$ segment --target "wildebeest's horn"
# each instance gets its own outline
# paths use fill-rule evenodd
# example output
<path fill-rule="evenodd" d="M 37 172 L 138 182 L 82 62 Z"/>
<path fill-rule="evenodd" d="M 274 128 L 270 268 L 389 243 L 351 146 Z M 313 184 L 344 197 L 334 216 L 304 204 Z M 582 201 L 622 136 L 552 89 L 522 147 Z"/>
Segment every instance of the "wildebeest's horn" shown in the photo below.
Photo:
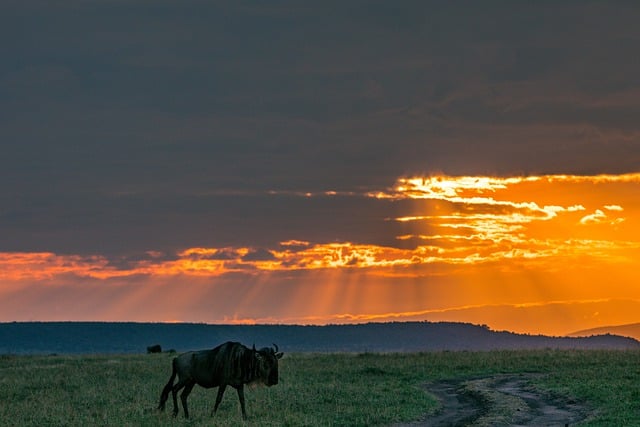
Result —
<path fill-rule="evenodd" d="M 277 353 L 278 351 L 278 347 L 274 342 L 273 344 L 275 349 L 274 353 Z"/>

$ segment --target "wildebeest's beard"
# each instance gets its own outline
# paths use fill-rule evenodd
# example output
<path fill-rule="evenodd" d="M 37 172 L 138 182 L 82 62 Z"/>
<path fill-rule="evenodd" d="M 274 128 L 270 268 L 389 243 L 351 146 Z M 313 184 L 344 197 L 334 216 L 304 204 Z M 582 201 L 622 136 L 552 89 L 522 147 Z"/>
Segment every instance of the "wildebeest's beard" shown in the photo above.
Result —
<path fill-rule="evenodd" d="M 268 378 L 267 385 L 269 386 L 278 384 L 278 370 L 277 361 L 276 364 L 271 370 Z"/>

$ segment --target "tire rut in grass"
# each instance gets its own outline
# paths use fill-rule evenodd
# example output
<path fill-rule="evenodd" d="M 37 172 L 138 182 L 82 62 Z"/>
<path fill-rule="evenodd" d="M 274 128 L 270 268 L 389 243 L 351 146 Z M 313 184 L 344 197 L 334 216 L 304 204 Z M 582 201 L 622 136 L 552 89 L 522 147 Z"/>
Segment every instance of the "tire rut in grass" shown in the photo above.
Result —
<path fill-rule="evenodd" d="M 587 407 L 568 397 L 555 395 L 535 389 L 531 384 L 532 375 L 523 374 L 519 375 L 498 375 L 489 377 L 457 380 L 445 380 L 426 384 L 425 389 L 437 397 L 442 406 L 438 412 L 431 415 L 427 414 L 420 420 L 410 423 L 395 425 L 399 427 L 491 426 L 570 426 L 588 417 L 590 413 Z"/>

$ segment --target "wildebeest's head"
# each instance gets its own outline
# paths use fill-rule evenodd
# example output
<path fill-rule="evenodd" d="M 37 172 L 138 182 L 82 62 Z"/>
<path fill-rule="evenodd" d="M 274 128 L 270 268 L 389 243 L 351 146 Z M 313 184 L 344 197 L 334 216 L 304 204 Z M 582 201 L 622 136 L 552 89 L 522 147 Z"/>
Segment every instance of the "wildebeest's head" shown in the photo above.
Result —
<path fill-rule="evenodd" d="M 253 350 L 257 363 L 257 368 L 258 380 L 264 384 L 270 386 L 278 384 L 278 360 L 283 356 L 283 352 L 278 352 L 278 347 L 275 343 L 273 348 L 266 347 L 256 350 L 254 345 Z"/>

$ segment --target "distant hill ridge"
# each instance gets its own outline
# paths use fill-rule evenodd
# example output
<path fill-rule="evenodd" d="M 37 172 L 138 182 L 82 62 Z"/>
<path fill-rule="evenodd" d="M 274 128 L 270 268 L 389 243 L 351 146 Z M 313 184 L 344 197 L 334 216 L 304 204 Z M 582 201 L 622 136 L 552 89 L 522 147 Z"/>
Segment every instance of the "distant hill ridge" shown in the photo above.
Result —
<path fill-rule="evenodd" d="M 552 337 L 540 335 L 529 335 L 492 331 L 485 326 L 464 323 L 442 322 L 416 322 L 374 323 L 350 325 L 307 326 L 295 325 L 234 325 L 138 323 L 66 322 L 14 322 L 0 324 L 0 354 L 51 354 L 144 353 L 149 345 L 160 344 L 164 350 L 173 349 L 180 351 L 195 349 L 211 348 L 222 342 L 230 340 L 239 341 L 249 346 L 255 343 L 256 347 L 269 346 L 276 342 L 285 352 L 403 352 L 449 350 L 533 349 L 537 348 L 590 349 L 640 349 L 640 342 L 634 339 L 610 334 L 586 337 Z"/>
<path fill-rule="evenodd" d="M 586 337 L 594 335 L 599 335 L 608 334 L 624 336 L 633 338 L 640 341 L 640 323 L 633 323 L 635 324 L 630 324 L 614 326 L 608 326 L 589 329 L 578 331 L 570 334 L 567 336 L 576 337 Z"/>

